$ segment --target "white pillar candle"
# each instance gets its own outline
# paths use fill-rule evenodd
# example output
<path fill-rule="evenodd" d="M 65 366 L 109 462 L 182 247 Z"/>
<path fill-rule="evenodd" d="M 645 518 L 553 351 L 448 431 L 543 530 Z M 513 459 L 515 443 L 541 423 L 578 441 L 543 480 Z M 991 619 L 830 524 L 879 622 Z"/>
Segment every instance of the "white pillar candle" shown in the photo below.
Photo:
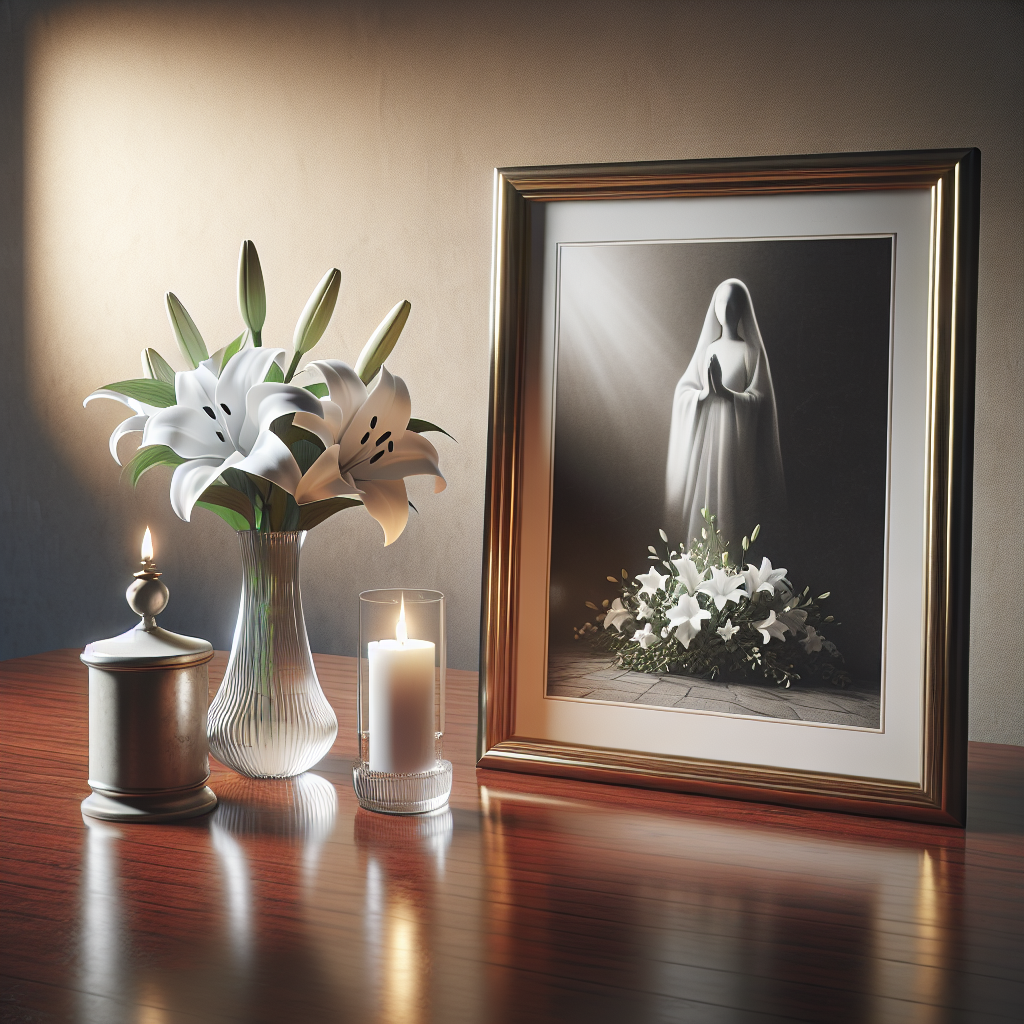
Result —
<path fill-rule="evenodd" d="M 430 642 L 405 638 L 404 601 L 397 632 L 403 639 L 368 642 L 369 694 L 369 766 L 371 771 L 394 773 L 414 773 L 432 770 L 436 761 L 435 701 L 435 645 Z"/>

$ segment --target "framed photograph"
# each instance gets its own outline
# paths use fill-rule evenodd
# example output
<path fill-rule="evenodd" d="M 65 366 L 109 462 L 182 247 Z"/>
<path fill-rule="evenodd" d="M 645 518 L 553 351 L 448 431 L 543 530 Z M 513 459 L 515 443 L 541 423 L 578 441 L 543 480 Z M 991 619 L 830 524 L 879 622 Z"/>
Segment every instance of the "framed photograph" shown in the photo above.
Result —
<path fill-rule="evenodd" d="M 478 764 L 487 767 L 958 825 L 965 823 L 966 738 L 974 367 L 980 154 L 974 149 L 658 163 L 500 169 L 495 176 L 491 414 L 485 543 Z"/>

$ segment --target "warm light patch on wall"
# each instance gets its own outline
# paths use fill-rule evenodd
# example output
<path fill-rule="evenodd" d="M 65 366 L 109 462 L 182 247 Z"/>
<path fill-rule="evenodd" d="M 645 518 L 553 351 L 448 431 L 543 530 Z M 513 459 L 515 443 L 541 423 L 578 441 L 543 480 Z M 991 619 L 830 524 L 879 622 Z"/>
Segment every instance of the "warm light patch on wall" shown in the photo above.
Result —
<path fill-rule="evenodd" d="M 35 404 L 69 470 L 95 486 L 114 486 L 116 474 L 104 444 L 121 411 L 107 402 L 81 407 L 83 396 L 104 383 L 141 375 L 139 351 L 152 344 L 178 369 L 184 369 L 164 313 L 163 292 L 173 289 L 189 309 L 212 350 L 233 339 L 241 328 L 235 301 L 235 264 L 240 239 L 251 236 L 258 244 L 268 285 L 266 344 L 289 348 L 295 320 L 324 266 L 345 267 L 342 301 L 317 355 L 352 359 L 402 286 L 391 252 L 375 254 L 368 238 L 375 216 L 402 217 L 401 193 L 381 170 L 380 125 L 388 117 L 379 79 L 357 64 L 364 56 L 343 23 L 325 24 L 308 9 L 173 5 L 158 8 L 97 4 L 61 11 L 35 22 L 26 69 L 26 301 L 30 376 Z"/>

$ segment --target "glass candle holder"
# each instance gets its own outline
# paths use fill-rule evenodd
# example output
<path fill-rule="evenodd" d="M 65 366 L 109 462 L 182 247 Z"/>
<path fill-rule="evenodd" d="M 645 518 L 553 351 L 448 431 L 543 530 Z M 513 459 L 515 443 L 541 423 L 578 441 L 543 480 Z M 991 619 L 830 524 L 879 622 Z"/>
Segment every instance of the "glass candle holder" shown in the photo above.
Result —
<path fill-rule="evenodd" d="M 444 719 L 446 655 L 444 597 L 439 591 L 391 589 L 362 592 L 359 599 L 359 643 L 357 708 L 358 757 L 353 766 L 353 782 L 359 804 L 369 810 L 394 814 L 424 814 L 446 805 L 452 786 L 452 764 L 442 758 Z"/>

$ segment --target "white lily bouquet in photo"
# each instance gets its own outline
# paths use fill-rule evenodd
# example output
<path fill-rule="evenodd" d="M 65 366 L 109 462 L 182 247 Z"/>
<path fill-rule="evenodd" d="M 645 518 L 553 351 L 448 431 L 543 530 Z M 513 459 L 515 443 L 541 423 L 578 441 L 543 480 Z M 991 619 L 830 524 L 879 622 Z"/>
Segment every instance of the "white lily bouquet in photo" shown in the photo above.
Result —
<path fill-rule="evenodd" d="M 734 566 L 713 514 L 703 509 L 702 538 L 693 542 L 689 550 L 669 548 L 667 534 L 660 530 L 660 544 L 649 546 L 651 567 L 631 580 L 626 570 L 608 580 L 621 586 L 621 597 L 586 606 L 598 614 L 574 633 L 597 650 L 614 652 L 618 664 L 632 671 L 657 674 L 672 673 L 711 679 L 722 677 L 737 682 L 754 672 L 787 688 L 799 680 L 826 682 L 845 687 L 851 681 L 838 648 L 820 632 L 822 625 L 834 623 L 833 616 L 822 613 L 821 603 L 829 597 L 828 591 L 812 599 L 809 588 L 796 592 L 783 568 L 775 568 L 766 556 L 759 565 Z M 759 525 L 741 543 L 745 554 L 759 533 Z"/>
<path fill-rule="evenodd" d="M 241 246 L 238 271 L 238 304 L 245 330 L 211 355 L 193 320 L 173 292 L 166 295 L 167 313 L 186 369 L 177 371 L 152 347 L 141 353 L 144 377 L 114 382 L 89 394 L 84 403 L 104 397 L 127 405 L 134 414 L 115 427 L 108 446 L 119 463 L 118 443 L 126 434 L 141 433 L 141 444 L 122 472 L 134 486 L 153 467 L 171 466 L 170 499 L 174 513 L 187 522 L 197 506 L 214 512 L 237 531 L 243 570 L 239 613 L 225 677 L 208 714 L 209 750 L 227 766 L 252 777 L 291 777 L 309 769 L 330 749 L 337 732 L 337 717 L 321 690 L 310 655 L 299 590 L 299 557 L 305 533 L 339 511 L 362 506 L 382 526 L 386 546 L 397 540 L 407 525 L 410 505 L 404 479 L 418 474 L 435 477 L 435 494 L 446 488 L 436 449 L 422 434 L 443 429 L 412 416 L 408 386 L 384 367 L 410 314 L 410 302 L 399 302 L 376 329 L 353 366 L 334 359 L 302 361 L 322 337 L 334 311 L 340 289 L 340 272 L 333 268 L 322 279 L 297 320 L 291 350 L 262 346 L 267 297 L 256 247 L 248 240 Z"/>

